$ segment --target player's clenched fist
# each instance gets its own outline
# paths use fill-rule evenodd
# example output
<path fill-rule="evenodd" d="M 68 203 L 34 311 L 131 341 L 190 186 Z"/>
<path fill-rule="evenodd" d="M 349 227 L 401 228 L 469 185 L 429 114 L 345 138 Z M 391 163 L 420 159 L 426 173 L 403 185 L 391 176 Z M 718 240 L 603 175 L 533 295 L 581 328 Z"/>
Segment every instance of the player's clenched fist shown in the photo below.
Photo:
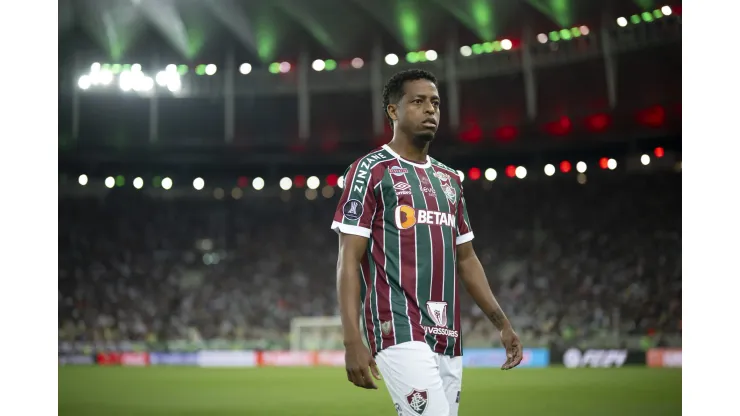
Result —
<path fill-rule="evenodd" d="M 380 375 L 376 364 L 368 349 L 360 342 L 353 342 L 345 345 L 346 350 L 345 355 L 345 359 L 347 375 L 348 380 L 357 386 L 368 389 L 378 389 L 371 377 L 370 372 L 376 379 L 380 380 Z"/>

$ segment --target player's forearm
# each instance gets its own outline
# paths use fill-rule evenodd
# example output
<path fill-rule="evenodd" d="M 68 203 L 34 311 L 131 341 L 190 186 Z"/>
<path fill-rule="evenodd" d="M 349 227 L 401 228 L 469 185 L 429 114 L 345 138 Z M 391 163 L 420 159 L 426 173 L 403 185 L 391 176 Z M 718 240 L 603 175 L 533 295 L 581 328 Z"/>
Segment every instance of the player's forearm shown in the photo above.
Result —
<path fill-rule="evenodd" d="M 466 289 L 478 306 L 484 313 L 499 331 L 511 326 L 509 321 L 493 294 L 484 272 L 483 268 L 477 256 L 473 255 L 468 258 L 458 261 L 458 269 L 460 277 L 463 282 Z"/>
<path fill-rule="evenodd" d="M 349 343 L 361 342 L 361 335 L 359 325 L 360 301 L 360 287 L 359 264 L 351 259 L 343 259 L 340 257 L 337 267 L 337 288 L 340 313 L 343 330 L 345 345 Z"/>

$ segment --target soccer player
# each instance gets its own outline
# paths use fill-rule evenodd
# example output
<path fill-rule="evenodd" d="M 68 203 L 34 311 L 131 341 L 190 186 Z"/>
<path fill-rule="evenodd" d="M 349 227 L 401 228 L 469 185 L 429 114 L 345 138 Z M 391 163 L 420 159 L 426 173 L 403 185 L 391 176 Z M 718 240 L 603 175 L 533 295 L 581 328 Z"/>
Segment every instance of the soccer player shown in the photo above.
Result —
<path fill-rule="evenodd" d="M 492 293 L 481 264 L 472 247 L 473 234 L 467 212 L 461 181 L 456 171 L 428 156 L 429 145 L 434 139 L 440 120 L 440 100 L 435 75 L 423 70 L 407 70 L 395 74 L 387 83 L 383 91 L 384 109 L 394 132 L 391 142 L 354 161 L 345 174 L 344 190 L 330 227 L 339 234 L 339 252 L 337 266 L 337 288 L 346 352 L 347 379 L 358 387 L 377 389 L 372 377 L 379 379 L 381 372 L 398 413 L 405 415 L 424 414 L 432 416 L 457 415 L 462 379 L 462 349 L 459 294 L 461 280 L 474 300 L 498 330 L 508 356 L 502 368 L 508 371 L 522 361 L 522 347 L 518 337 Z M 363 333 L 371 351 L 362 342 Z M 360 310 L 363 324 L 360 330 Z"/>

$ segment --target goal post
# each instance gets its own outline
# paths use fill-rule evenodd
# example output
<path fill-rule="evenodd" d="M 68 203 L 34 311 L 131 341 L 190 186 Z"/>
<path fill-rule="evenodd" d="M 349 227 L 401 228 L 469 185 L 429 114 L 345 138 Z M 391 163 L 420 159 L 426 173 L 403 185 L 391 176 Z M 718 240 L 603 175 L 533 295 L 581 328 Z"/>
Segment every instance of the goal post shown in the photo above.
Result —
<path fill-rule="evenodd" d="M 313 351 L 322 350 L 329 351 L 344 350 L 342 324 L 339 316 L 327 316 L 325 317 L 296 317 L 291 320 L 290 329 L 290 346 L 292 351 Z"/>

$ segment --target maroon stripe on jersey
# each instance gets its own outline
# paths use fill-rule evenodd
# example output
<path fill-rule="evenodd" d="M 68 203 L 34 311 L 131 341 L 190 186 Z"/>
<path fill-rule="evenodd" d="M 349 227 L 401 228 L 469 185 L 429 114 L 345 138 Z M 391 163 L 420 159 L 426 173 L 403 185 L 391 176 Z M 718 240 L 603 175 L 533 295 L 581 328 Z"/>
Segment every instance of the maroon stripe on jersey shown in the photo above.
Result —
<path fill-rule="evenodd" d="M 374 289 L 373 286 L 374 285 L 372 271 L 370 268 L 369 262 L 366 257 L 361 263 L 361 267 L 365 284 L 367 289 L 365 294 L 364 305 L 364 316 L 368 342 L 371 352 L 373 356 L 378 352 L 375 337 L 373 315 L 372 311 L 374 307 L 371 296 Z"/>
<path fill-rule="evenodd" d="M 431 300 L 436 301 L 444 301 L 444 265 L 440 263 L 445 259 L 443 229 L 436 226 L 429 226 L 432 249 L 432 259 L 433 264 L 432 271 L 431 294 Z M 436 196 L 435 196 L 423 192 L 428 210 L 441 211 Z M 447 347 L 447 336 L 436 335 L 437 342 L 434 349 L 436 353 L 444 354 Z M 432 180 L 427 174 L 425 169 L 415 167 L 416 173 L 421 180 L 426 179 L 430 181 Z M 438 259 L 435 264 L 435 259 Z"/>
<path fill-rule="evenodd" d="M 417 282 L 416 227 L 412 227 L 409 229 L 400 231 L 400 240 L 399 260 L 401 267 L 400 279 L 401 281 L 401 287 L 405 295 L 412 340 L 425 342 L 425 333 L 421 324 L 422 320 L 417 297 Z M 398 177 L 394 175 L 390 175 L 392 179 L 393 185 L 400 183 L 408 183 L 405 175 Z M 398 205 L 402 205 L 405 203 L 404 198 L 397 195 L 398 199 Z M 395 164 L 399 167 L 403 167 L 399 161 L 395 159 Z M 409 205 L 413 206 L 412 201 L 408 201 Z"/>
<path fill-rule="evenodd" d="M 386 262 L 384 241 L 385 235 L 383 231 L 383 218 L 382 209 L 377 210 L 375 220 L 376 224 L 378 224 L 375 229 L 381 231 L 373 236 L 372 256 L 375 261 L 375 269 L 376 273 L 375 286 L 377 301 L 378 318 L 380 322 L 391 321 L 392 317 L 390 298 L 390 293 L 391 289 L 388 281 L 388 277 L 386 271 Z M 381 330 L 381 344 L 378 349 L 384 349 L 394 345 L 394 334 L 384 335 Z M 382 258 L 382 264 L 377 263 Z M 378 202 L 382 204 L 382 198 Z"/>

